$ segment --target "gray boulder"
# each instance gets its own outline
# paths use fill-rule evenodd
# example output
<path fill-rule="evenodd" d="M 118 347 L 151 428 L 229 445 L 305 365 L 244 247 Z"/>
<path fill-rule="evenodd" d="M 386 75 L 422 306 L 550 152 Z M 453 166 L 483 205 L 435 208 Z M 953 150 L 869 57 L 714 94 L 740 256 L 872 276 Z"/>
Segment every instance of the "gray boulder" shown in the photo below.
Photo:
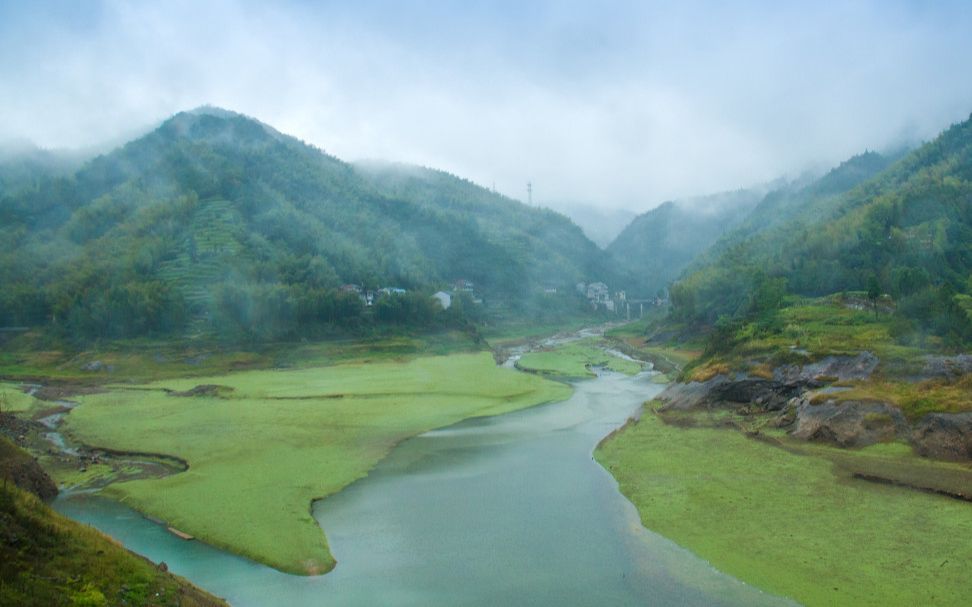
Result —
<path fill-rule="evenodd" d="M 785 365 L 774 370 L 774 380 L 781 383 L 790 384 L 800 383 L 809 384 L 824 382 L 868 379 L 881 361 L 874 354 L 865 351 L 855 356 L 829 356 L 819 361 L 801 366 L 797 365 Z"/>
<path fill-rule="evenodd" d="M 796 400 L 796 412 L 795 427 L 791 434 L 795 437 L 805 440 L 829 443 L 844 447 L 861 447 L 881 442 L 888 442 L 908 435 L 909 426 L 905 417 L 897 407 L 880 401 L 848 401 L 840 402 L 828 400 L 820 404 L 812 404 L 806 397 Z"/>
<path fill-rule="evenodd" d="M 933 458 L 960 461 L 966 461 L 972 459 L 972 413 L 949 414 L 945 413 L 934 413 L 924 416 L 916 425 L 911 436 L 912 444 L 920 455 Z"/>
<path fill-rule="evenodd" d="M 921 378 L 927 378 L 940 377 L 952 379 L 968 373 L 972 373 L 972 355 L 968 354 L 962 354 L 954 356 L 946 356 L 930 355 L 923 357 L 923 365 L 921 371 Z"/>
<path fill-rule="evenodd" d="M 663 403 L 662 410 L 688 410 L 711 404 L 710 394 L 715 388 L 731 382 L 725 375 L 719 375 L 703 382 L 672 383 L 660 394 L 655 398 Z"/>

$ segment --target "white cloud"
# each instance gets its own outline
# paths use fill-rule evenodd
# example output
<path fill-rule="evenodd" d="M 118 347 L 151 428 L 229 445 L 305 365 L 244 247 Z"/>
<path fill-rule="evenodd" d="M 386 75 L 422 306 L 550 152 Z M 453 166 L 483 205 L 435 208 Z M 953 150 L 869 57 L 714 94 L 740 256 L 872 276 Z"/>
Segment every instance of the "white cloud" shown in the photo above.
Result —
<path fill-rule="evenodd" d="M 526 180 L 534 181 L 536 201 L 577 200 L 644 210 L 668 198 L 736 188 L 819 164 L 833 164 L 858 151 L 888 146 L 905 137 L 927 138 L 972 112 L 972 80 L 966 77 L 968 56 L 972 56 L 972 21 L 965 4 L 880 2 L 818 4 L 756 3 L 682 3 L 676 8 L 644 3 L 359 3 L 321 8 L 225 0 L 214 2 L 66 4 L 5 6 L 0 11 L 0 138 L 28 138 L 47 146 L 83 145 L 124 136 L 180 110 L 211 103 L 249 114 L 347 159 L 378 157 L 439 167 L 524 198 Z"/>

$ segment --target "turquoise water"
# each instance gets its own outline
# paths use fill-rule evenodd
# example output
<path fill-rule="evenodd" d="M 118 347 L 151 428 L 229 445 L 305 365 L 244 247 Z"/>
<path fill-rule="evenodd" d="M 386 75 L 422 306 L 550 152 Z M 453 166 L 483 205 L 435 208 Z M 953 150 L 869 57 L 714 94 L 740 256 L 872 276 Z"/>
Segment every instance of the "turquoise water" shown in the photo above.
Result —
<path fill-rule="evenodd" d="M 338 564 L 334 572 L 318 577 L 291 576 L 196 542 L 185 542 L 120 504 L 90 495 L 70 495 L 58 499 L 54 506 L 64 514 L 96 526 L 154 561 L 165 561 L 170 569 L 238 606 L 511 605 L 791 605 L 718 572 L 691 553 L 644 529 L 632 505 L 618 492 L 613 478 L 591 458 L 594 445 L 638 410 L 640 404 L 660 390 L 644 375 L 633 378 L 608 373 L 594 380 L 578 383 L 572 399 L 492 418 L 475 419 L 416 437 L 400 445 L 366 478 L 314 506 L 314 514 L 325 531 Z"/>

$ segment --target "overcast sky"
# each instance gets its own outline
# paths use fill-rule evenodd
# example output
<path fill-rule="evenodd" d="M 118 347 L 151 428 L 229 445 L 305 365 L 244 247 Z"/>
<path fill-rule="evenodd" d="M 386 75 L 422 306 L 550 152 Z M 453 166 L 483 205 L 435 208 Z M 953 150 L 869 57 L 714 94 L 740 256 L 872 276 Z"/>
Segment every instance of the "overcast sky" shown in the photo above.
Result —
<path fill-rule="evenodd" d="M 0 0 L 0 139 L 28 139 L 46 147 L 81 146 L 127 137 L 178 111 L 209 103 L 248 114 L 344 159 L 381 158 L 441 168 L 523 200 L 532 180 L 536 202 L 553 206 L 566 199 L 643 211 L 671 198 L 736 188 L 833 164 L 857 152 L 930 137 L 972 113 L 972 2 L 821 1 L 791 2 L 475 2 L 265 2 L 227 1 L 83 2 L 47 3 Z"/>

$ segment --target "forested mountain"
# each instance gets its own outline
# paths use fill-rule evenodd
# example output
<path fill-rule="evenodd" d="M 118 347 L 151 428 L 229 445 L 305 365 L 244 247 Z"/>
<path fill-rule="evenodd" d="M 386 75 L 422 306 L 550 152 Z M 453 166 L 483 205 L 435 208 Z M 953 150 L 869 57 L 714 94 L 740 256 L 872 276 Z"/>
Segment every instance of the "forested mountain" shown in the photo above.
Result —
<path fill-rule="evenodd" d="M 766 190 L 754 188 L 677 201 L 669 201 L 635 218 L 606 249 L 619 266 L 631 276 L 629 288 L 633 295 L 644 297 L 653 296 L 673 280 L 698 256 L 734 226 L 741 222 L 760 200 Z"/>
<path fill-rule="evenodd" d="M 972 339 L 972 329 L 966 312 L 972 267 L 972 119 L 947 129 L 942 135 L 885 168 L 888 161 L 870 153 L 857 157 L 802 190 L 766 199 L 753 214 L 763 225 L 742 228 L 719 244 L 716 251 L 671 287 L 675 316 L 696 322 L 711 323 L 720 317 L 737 318 L 766 306 L 765 298 L 777 298 L 784 293 L 813 296 L 843 291 L 866 291 L 872 299 L 888 294 L 896 307 L 900 334 L 931 332 L 956 345 Z"/>
<path fill-rule="evenodd" d="M 485 284 L 492 283 L 512 294 L 521 294 L 535 285 L 572 288 L 576 282 L 599 280 L 616 280 L 616 274 L 611 268 L 606 255 L 583 234 L 582 230 L 563 215 L 548 209 L 533 208 L 441 171 L 400 164 L 368 162 L 355 164 L 356 172 L 381 195 L 411 204 L 429 214 L 447 214 L 469 225 L 484 238 L 483 242 L 465 242 L 471 249 L 466 252 L 451 252 L 437 248 L 449 242 L 435 233 L 438 226 L 428 223 L 414 226 L 413 238 L 434 245 L 427 253 L 438 264 L 454 263 L 449 259 L 467 259 L 470 264 L 468 271 L 458 273 L 474 277 Z M 476 251 L 476 247 L 492 247 L 493 251 Z"/>
<path fill-rule="evenodd" d="M 348 282 L 370 288 L 401 287 L 415 294 L 382 309 L 389 318 L 428 318 L 428 293 L 460 279 L 473 282 L 480 295 L 514 310 L 529 305 L 533 293 L 548 285 L 560 288 L 610 275 L 606 259 L 570 220 L 553 212 L 533 209 L 442 172 L 406 167 L 354 167 L 248 117 L 211 107 L 175 115 L 149 134 L 85 164 L 71 176 L 45 178 L 26 189 L 0 194 L 0 235 L 8 245 L 0 253 L 0 325 L 49 325 L 74 335 L 114 337 L 191 332 L 245 333 L 257 336 L 283 336 L 311 326 L 351 322 L 363 313 L 358 298 L 339 289 Z"/>
<path fill-rule="evenodd" d="M 812 223 L 820 220 L 838 204 L 841 196 L 861 183 L 874 177 L 904 155 L 904 151 L 881 154 L 869 151 L 848 159 L 822 176 L 804 176 L 792 182 L 783 184 L 770 190 L 749 213 L 692 264 L 699 265 L 711 260 L 733 246 L 758 234 L 782 226 L 785 231 L 792 222 Z"/>

